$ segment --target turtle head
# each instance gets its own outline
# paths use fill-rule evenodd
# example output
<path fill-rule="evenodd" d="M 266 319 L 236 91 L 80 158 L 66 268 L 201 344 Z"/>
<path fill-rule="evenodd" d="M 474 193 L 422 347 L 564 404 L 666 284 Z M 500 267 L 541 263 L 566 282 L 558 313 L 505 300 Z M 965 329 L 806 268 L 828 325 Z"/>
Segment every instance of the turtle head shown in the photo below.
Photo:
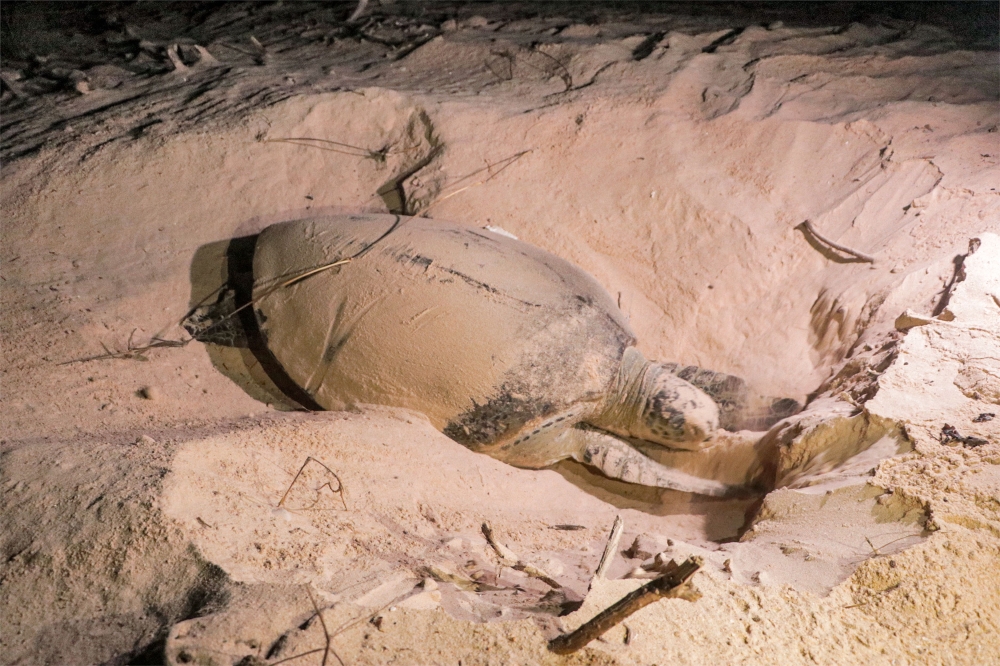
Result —
<path fill-rule="evenodd" d="M 631 347 L 626 350 L 616 387 L 602 416 L 599 427 L 618 434 L 674 448 L 696 449 L 715 432 L 719 425 L 719 408 L 706 393 L 672 373 L 667 366 L 647 361 L 637 349 Z"/>

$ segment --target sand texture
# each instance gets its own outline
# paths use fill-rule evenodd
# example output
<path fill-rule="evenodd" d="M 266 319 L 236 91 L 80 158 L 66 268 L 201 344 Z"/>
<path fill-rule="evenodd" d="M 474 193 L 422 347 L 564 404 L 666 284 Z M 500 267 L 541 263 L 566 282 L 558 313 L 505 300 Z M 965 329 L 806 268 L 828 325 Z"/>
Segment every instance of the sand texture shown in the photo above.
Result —
<path fill-rule="evenodd" d="M 665 5 L 625 11 L 595 3 L 512 5 L 384 2 L 347 23 L 355 3 L 17 5 L 4 11 L 0 149 L 2 394 L 0 398 L 0 663 L 9 664 L 622 664 L 1000 664 L 1000 87 L 994 14 L 975 7 L 878 14 L 836 3 L 813 12 L 760 5 Z M 394 307 L 356 312 L 350 395 L 338 411 L 298 411 L 248 349 L 192 341 L 179 322 L 226 282 L 232 245 L 280 221 L 357 213 L 421 215 L 501 238 L 506 233 L 584 269 L 613 302 L 605 304 L 646 357 L 738 375 L 756 395 L 794 398 L 807 406 L 766 433 L 718 433 L 703 452 L 643 448 L 651 457 L 694 475 L 762 488 L 753 498 L 716 499 L 616 482 L 572 461 L 537 470 L 516 468 L 463 446 L 440 432 L 467 392 L 485 395 L 514 339 L 540 322 L 515 306 L 504 316 L 467 294 L 440 305 L 401 297 L 400 275 L 360 276 L 350 297 L 373 293 Z M 692 581 L 701 598 L 656 601 L 575 654 L 559 657 L 545 647 L 656 574 L 658 563 L 692 556 L 705 562 Z M 395 326 L 424 326 L 436 343 L 392 348 L 369 365 Z M 489 267 L 527 300 L 549 296 L 525 270 Z M 413 373 L 429 383 L 386 408 L 377 398 Z M 625 526 L 605 576 L 594 574 L 617 515 Z M 325 311 L 274 310 L 277 318 L 325 318 L 340 296 L 316 289 Z M 539 373 L 538 382 L 586 385 Z"/>

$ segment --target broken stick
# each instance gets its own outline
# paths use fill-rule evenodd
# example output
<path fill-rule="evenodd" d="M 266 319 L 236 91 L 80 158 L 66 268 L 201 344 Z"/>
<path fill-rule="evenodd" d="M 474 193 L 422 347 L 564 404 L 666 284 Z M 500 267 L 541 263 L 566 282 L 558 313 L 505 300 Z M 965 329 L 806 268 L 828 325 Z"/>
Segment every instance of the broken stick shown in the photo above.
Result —
<path fill-rule="evenodd" d="M 521 559 L 507 547 L 497 541 L 488 522 L 483 522 L 481 528 L 488 543 L 497 556 L 502 566 L 506 566 L 542 581 L 554 589 L 559 589 L 563 586 L 538 567 Z"/>
<path fill-rule="evenodd" d="M 508 566 L 512 566 L 517 563 L 518 557 L 508 548 L 497 541 L 488 522 L 482 522 L 481 529 L 483 534 L 491 548 L 495 553 L 500 561 L 501 565 Z"/>
<path fill-rule="evenodd" d="M 819 233 L 812 224 L 810 220 L 806 220 L 797 226 L 802 228 L 818 240 L 831 247 L 854 257 L 860 260 L 875 264 L 875 257 L 852 249 L 834 242 Z"/>
<path fill-rule="evenodd" d="M 680 598 L 694 602 L 701 594 L 686 584 L 703 563 L 701 557 L 691 557 L 681 564 L 675 565 L 660 577 L 627 595 L 572 632 L 553 639 L 549 644 L 549 650 L 557 654 L 570 654 L 582 648 L 614 626 L 623 621 L 637 611 L 660 599 L 667 598 Z"/>
<path fill-rule="evenodd" d="M 596 578 L 600 578 L 604 576 L 610 564 L 617 549 L 623 527 L 623 521 L 620 516 L 616 516 L 609 538 L 594 576 Z"/>

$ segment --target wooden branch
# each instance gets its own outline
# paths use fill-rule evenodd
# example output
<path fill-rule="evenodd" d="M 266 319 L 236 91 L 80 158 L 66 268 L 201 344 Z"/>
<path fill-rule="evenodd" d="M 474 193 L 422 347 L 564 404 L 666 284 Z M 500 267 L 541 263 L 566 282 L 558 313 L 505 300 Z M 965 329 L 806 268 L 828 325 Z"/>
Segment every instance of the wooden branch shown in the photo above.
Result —
<path fill-rule="evenodd" d="M 497 541 L 489 524 L 485 521 L 481 527 L 482 531 L 490 546 L 497 556 L 502 566 L 508 566 L 515 570 L 522 572 L 531 577 L 536 578 L 544 582 L 554 589 L 561 589 L 562 585 L 549 575 L 538 567 L 521 559 L 507 547 Z"/>
<path fill-rule="evenodd" d="M 510 549 L 499 543 L 496 539 L 488 522 L 482 522 L 481 529 L 483 534 L 491 548 L 495 553 L 500 561 L 501 565 L 509 566 L 513 566 L 517 563 L 519 559 Z"/>
<path fill-rule="evenodd" d="M 830 247 L 845 253 L 863 261 L 871 263 L 875 263 L 875 257 L 852 249 L 834 242 L 819 233 L 812 224 L 810 220 L 806 220 L 798 226 L 809 232 L 815 238 Z"/>
<path fill-rule="evenodd" d="M 570 654 L 582 648 L 614 626 L 623 621 L 637 611 L 660 599 L 667 598 L 682 598 L 692 602 L 701 596 L 698 592 L 686 584 L 703 563 L 700 557 L 692 557 L 679 565 L 674 564 L 673 568 L 662 576 L 627 595 L 572 632 L 553 639 L 548 645 L 549 650 L 557 654 Z"/>
<path fill-rule="evenodd" d="M 617 515 L 600 561 L 594 575 L 595 578 L 600 578 L 604 576 L 613 558 L 614 554 L 617 550 L 623 527 L 623 519 Z"/>

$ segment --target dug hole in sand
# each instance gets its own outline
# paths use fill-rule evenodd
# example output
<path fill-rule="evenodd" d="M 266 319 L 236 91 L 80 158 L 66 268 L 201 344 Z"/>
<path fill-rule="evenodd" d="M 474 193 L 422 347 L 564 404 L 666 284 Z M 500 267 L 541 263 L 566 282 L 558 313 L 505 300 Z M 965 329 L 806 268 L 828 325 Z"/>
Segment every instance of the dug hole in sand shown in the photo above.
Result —
<path fill-rule="evenodd" d="M 297 34 L 278 47 L 230 49 L 253 16 L 227 6 L 194 32 L 211 61 L 192 48 L 159 51 L 164 71 L 85 93 L 5 93 L 4 179 L 2 534 L 0 645 L 4 663 L 143 663 L 198 664 L 331 663 L 326 642 L 346 664 L 988 663 L 1000 653 L 1000 378 L 1000 235 L 996 53 L 964 49 L 941 27 L 884 23 L 829 27 L 731 26 L 666 17 L 608 16 L 602 21 L 457 15 L 439 20 L 409 52 L 368 39 L 320 43 Z M 793 397 L 808 406 L 767 433 L 719 433 L 713 457 L 650 450 L 662 463 L 730 483 L 764 479 L 773 490 L 757 500 L 721 500 L 618 483 L 567 461 L 547 470 L 520 470 L 466 449 L 436 431 L 420 413 L 367 405 L 344 412 L 293 412 L 248 352 L 198 343 L 142 349 L 150 342 L 186 339 L 177 322 L 226 280 L 228 244 L 277 221 L 358 211 L 417 214 L 503 230 L 583 267 L 618 300 L 646 356 L 744 376 L 760 394 Z M 546 645 L 646 582 L 661 559 L 704 558 L 693 582 L 702 598 L 659 600 L 571 656 L 555 656 Z M 298 5 L 257 17 L 260 32 L 343 20 L 329 8 Z M 593 575 L 617 515 L 625 529 L 605 575 Z M 371 34 L 418 19 L 376 15 Z M 162 18 L 141 28 L 153 42 L 175 28 Z"/>

